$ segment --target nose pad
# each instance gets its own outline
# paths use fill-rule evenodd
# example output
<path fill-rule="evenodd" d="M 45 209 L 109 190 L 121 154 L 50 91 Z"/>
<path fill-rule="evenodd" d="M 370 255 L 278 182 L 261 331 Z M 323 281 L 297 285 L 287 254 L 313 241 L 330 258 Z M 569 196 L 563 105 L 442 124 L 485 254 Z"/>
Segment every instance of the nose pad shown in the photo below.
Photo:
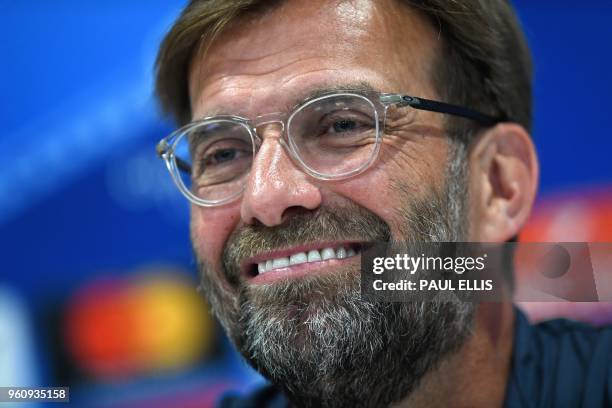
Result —
<path fill-rule="evenodd" d="M 271 125 L 275 124 L 279 125 L 279 129 L 276 133 L 278 134 L 278 138 L 282 140 L 284 139 L 285 126 L 284 117 L 283 113 L 273 113 L 259 116 L 254 119 L 252 127 L 255 132 L 259 138 L 262 143 L 263 141 L 263 134 Z"/>
<path fill-rule="evenodd" d="M 285 123 L 283 119 L 284 115 L 280 113 L 273 113 L 256 117 L 253 121 L 252 128 L 255 135 L 255 155 L 264 143 L 264 137 L 270 139 L 277 139 L 279 143 L 288 154 L 289 152 L 285 140 Z"/>

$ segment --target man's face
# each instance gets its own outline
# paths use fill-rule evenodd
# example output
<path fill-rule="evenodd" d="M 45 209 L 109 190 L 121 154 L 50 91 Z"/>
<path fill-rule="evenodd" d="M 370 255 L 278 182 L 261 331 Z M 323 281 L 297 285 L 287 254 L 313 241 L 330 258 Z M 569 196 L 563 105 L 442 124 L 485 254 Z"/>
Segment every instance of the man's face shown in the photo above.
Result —
<path fill-rule="evenodd" d="M 449 203 L 449 141 L 444 134 L 441 114 L 418 112 L 412 121 L 384 136 L 377 162 L 365 172 L 347 180 L 331 182 L 314 179 L 298 168 L 280 142 L 277 127 L 261 133 L 263 143 L 255 157 L 243 197 L 227 205 L 212 208 L 192 207 L 191 224 L 192 241 L 208 295 L 217 314 L 239 349 L 254 365 L 275 381 L 284 382 L 291 393 L 300 394 L 300 387 L 315 389 L 311 377 L 322 376 L 321 387 L 332 380 L 334 370 L 373 359 L 397 336 L 386 326 L 395 326 L 412 336 L 406 339 L 417 345 L 404 356 L 413 363 L 424 354 L 429 358 L 414 365 L 413 381 L 403 387 L 409 390 L 433 361 L 458 345 L 465 336 L 471 310 L 450 306 L 381 306 L 359 302 L 359 256 L 289 266 L 259 275 L 255 272 L 257 262 L 316 249 L 357 249 L 366 242 L 379 240 L 416 241 L 457 240 L 460 228 Z M 217 39 L 204 57 L 196 54 L 191 67 L 189 84 L 193 119 L 219 114 L 233 114 L 248 118 L 272 112 L 284 112 L 316 90 L 347 87 L 364 83 L 381 92 L 399 92 L 437 100 L 429 73 L 439 48 L 437 34 L 421 16 L 393 2 L 355 1 L 333 1 L 285 2 L 272 10 L 238 20 Z M 441 332 L 454 318 L 459 330 L 453 334 L 459 343 L 450 343 Z M 311 364 L 323 350 L 327 355 Z M 375 317 L 386 314 L 393 317 L 386 320 Z M 309 395 L 315 400 L 324 390 Z M 428 318 L 435 308 L 438 318 Z M 427 333 L 440 332 L 438 338 Z M 283 365 L 299 367 L 297 371 Z"/>
<path fill-rule="evenodd" d="M 242 20 L 221 36 L 204 59 L 195 58 L 190 75 L 190 88 L 193 119 L 208 116 L 212 113 L 230 113 L 249 118 L 272 112 L 284 112 L 314 90 L 364 82 L 383 92 L 402 92 L 419 96 L 435 98 L 429 74 L 433 56 L 437 49 L 436 34 L 426 22 L 409 11 L 368 1 L 346 2 L 310 2 L 291 2 L 263 16 Z M 389 188 L 392 183 L 400 183 L 411 201 L 423 198 L 435 187 L 440 187 L 445 182 L 448 142 L 442 132 L 441 115 L 419 111 L 414 122 L 403 130 L 402 137 L 384 137 L 379 160 L 366 173 L 342 182 L 324 182 L 309 177 L 295 165 L 281 145 L 275 132 L 263 135 L 265 140 L 255 159 L 247 187 L 242 199 L 222 207 L 208 208 L 194 207 L 192 214 L 192 236 L 197 253 L 218 270 L 221 266 L 221 255 L 231 233 L 245 225 L 259 223 L 270 227 L 279 225 L 298 209 L 315 210 L 322 207 L 355 204 L 372 212 L 389 224 L 394 235 L 398 234 L 397 208 L 406 206 L 405 198 Z"/>

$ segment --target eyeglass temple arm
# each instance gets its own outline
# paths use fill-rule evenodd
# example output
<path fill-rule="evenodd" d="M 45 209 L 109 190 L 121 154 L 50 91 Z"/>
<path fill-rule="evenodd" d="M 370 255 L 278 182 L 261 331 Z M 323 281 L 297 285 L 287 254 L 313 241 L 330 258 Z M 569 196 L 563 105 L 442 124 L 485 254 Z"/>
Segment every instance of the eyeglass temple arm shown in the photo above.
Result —
<path fill-rule="evenodd" d="M 175 159 L 177 167 L 184 172 L 189 174 L 190 172 L 191 174 L 192 169 L 191 165 L 185 161 L 175 156 Z"/>
<path fill-rule="evenodd" d="M 430 100 L 423 98 L 419 98 L 407 95 L 389 95 L 385 98 L 388 102 L 397 103 L 403 106 L 410 106 L 416 109 L 441 113 L 448 114 L 474 120 L 486 125 L 494 125 L 507 119 L 500 117 L 495 117 L 467 108 L 447 103 Z"/>

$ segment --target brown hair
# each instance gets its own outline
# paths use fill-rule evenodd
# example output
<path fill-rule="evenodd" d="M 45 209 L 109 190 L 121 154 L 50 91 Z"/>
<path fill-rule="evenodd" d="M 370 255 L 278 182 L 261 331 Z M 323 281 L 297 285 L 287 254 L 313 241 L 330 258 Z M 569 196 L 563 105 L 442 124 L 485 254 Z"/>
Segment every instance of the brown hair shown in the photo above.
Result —
<path fill-rule="evenodd" d="M 530 131 L 532 110 L 531 80 L 532 72 L 530 54 L 518 20 L 507 0 L 397 0 L 421 11 L 439 31 L 444 41 L 444 50 L 439 56 L 432 76 L 437 92 L 444 101 L 465 106 L 495 115 L 500 115 L 520 124 Z M 239 15 L 265 7 L 273 7 L 278 1 L 260 0 L 191 0 L 176 21 L 162 42 L 156 63 L 156 91 L 163 110 L 171 115 L 181 124 L 190 121 L 191 113 L 188 91 L 188 72 L 191 59 L 199 46 L 207 47 L 232 19 Z M 453 119 L 450 124 L 454 128 L 464 121 Z"/>

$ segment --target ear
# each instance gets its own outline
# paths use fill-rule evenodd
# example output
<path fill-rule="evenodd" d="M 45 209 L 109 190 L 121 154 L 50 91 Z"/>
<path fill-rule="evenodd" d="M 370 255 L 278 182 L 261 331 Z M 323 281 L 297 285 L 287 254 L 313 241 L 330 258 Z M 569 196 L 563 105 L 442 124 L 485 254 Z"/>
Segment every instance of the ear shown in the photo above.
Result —
<path fill-rule="evenodd" d="M 514 123 L 501 123 L 481 134 L 470 150 L 470 183 L 469 187 L 470 207 L 470 239 L 474 241 L 487 242 L 504 242 L 518 234 L 530 215 L 536 194 L 539 176 L 539 167 L 535 148 L 529 135 L 523 127 Z"/>

